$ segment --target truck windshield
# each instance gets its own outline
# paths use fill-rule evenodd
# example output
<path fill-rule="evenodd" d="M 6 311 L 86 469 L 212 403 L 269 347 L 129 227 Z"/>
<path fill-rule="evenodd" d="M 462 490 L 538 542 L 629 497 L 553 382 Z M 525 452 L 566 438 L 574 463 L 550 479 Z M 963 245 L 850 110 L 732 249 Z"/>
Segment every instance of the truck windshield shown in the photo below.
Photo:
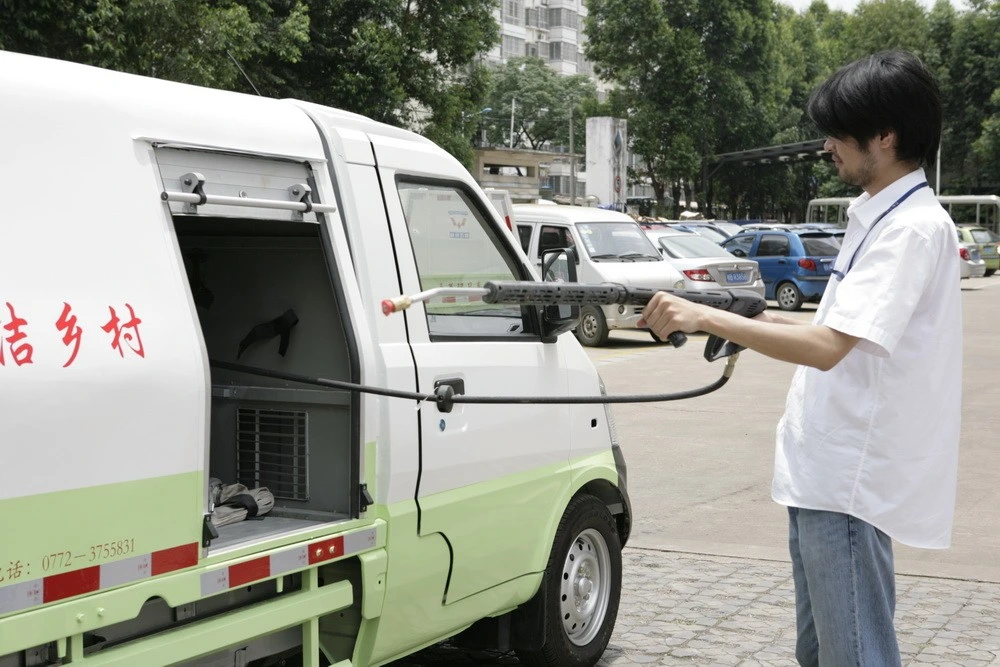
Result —
<path fill-rule="evenodd" d="M 590 257 L 598 261 L 663 261 L 659 253 L 637 223 L 624 222 L 599 222 L 578 224 L 577 227 L 585 250 Z"/>

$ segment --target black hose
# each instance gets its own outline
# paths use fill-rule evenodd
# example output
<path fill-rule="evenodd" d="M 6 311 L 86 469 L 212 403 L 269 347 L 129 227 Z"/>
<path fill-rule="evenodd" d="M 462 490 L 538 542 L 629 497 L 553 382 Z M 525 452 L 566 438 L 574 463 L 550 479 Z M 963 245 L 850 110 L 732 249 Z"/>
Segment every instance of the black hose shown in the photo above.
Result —
<path fill-rule="evenodd" d="M 354 392 L 367 393 L 389 397 L 431 402 L 442 405 L 466 403 L 471 404 L 606 404 L 664 402 L 694 398 L 717 390 L 727 383 L 732 374 L 738 354 L 730 356 L 722 376 L 713 383 L 697 389 L 663 394 L 643 394 L 608 396 L 472 396 L 454 393 L 450 386 L 442 385 L 435 394 L 430 394 L 382 388 L 255 367 L 214 360 L 210 360 L 210 365 L 216 368 L 294 382 Z"/>

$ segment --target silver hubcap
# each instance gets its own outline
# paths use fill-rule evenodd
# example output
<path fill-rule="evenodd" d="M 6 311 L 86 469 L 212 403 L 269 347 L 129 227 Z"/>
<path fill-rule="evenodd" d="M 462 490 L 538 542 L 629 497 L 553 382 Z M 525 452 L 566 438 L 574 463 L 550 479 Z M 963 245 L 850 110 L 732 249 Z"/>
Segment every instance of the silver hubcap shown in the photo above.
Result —
<path fill-rule="evenodd" d="M 779 290 L 778 299 L 779 303 L 785 306 L 793 306 L 797 300 L 795 290 L 793 287 L 786 285 Z"/>
<path fill-rule="evenodd" d="M 601 630 L 607 611 L 610 594 L 610 555 L 608 547 L 602 535 L 594 529 L 587 529 L 578 536 L 571 546 L 564 563 L 560 594 L 560 611 L 565 631 L 573 645 L 584 646 L 591 642 Z"/>
<path fill-rule="evenodd" d="M 598 325 L 596 317 L 592 314 L 585 314 L 582 319 L 580 325 L 584 335 L 587 339 L 592 339 L 596 337 Z"/>

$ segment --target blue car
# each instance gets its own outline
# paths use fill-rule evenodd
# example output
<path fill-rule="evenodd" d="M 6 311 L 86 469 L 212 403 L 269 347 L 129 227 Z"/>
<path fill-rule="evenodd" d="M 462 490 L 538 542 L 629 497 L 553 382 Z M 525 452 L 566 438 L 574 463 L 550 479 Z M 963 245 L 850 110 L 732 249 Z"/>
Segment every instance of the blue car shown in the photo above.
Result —
<path fill-rule="evenodd" d="M 835 260 L 840 248 L 840 238 L 833 233 L 813 230 L 788 230 L 773 229 L 741 232 L 723 243 L 723 247 L 737 257 L 744 257 L 756 260 L 765 285 L 765 298 L 777 301 L 780 309 L 790 311 L 800 309 L 804 301 L 818 302 L 821 298 L 831 275 Z"/>

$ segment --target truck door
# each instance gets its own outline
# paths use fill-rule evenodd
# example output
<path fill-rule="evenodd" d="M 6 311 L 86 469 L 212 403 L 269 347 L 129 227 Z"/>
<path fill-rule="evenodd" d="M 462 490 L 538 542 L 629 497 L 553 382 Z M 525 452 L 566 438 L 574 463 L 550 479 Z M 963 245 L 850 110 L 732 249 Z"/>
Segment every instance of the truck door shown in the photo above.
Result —
<path fill-rule="evenodd" d="M 420 429 L 420 468 L 417 494 L 421 535 L 442 534 L 451 547 L 453 563 L 444 601 L 451 603 L 543 567 L 552 540 L 547 527 L 569 483 L 569 409 L 563 405 L 492 405 L 456 404 L 451 412 L 442 412 L 431 402 L 414 413 Z M 436 159 L 456 178 L 430 180 L 395 167 L 402 164 L 432 168 L 436 155 L 415 157 L 374 140 L 403 291 L 408 294 L 443 286 L 476 287 L 490 280 L 530 279 L 513 246 L 514 237 L 500 229 L 482 201 L 450 160 Z M 533 309 L 489 304 L 470 297 L 443 297 L 413 306 L 404 313 L 420 391 L 431 394 L 439 383 L 448 383 L 466 395 L 564 395 L 568 390 L 567 336 L 555 343 L 542 343 Z"/>

